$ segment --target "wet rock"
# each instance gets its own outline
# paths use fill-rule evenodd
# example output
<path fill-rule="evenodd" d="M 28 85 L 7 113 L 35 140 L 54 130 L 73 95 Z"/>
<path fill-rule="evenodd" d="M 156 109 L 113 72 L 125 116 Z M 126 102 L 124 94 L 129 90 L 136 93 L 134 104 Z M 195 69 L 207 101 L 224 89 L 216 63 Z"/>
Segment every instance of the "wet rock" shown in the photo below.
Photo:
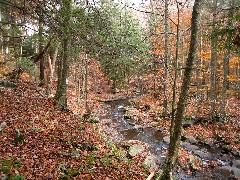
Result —
<path fill-rule="evenodd" d="M 120 105 L 117 107 L 118 111 L 120 111 L 124 113 L 128 112 L 127 111 L 126 107 L 122 106 L 124 105 Z"/>
<path fill-rule="evenodd" d="M 186 136 L 182 135 L 181 137 L 181 141 L 186 141 L 188 138 L 188 136 Z"/>
<path fill-rule="evenodd" d="M 121 132 L 123 134 L 124 138 L 129 140 L 133 139 L 137 139 L 135 138 L 139 135 L 140 131 L 133 129 L 128 129 Z"/>
<path fill-rule="evenodd" d="M 154 132 L 154 135 L 155 139 L 159 140 L 157 141 L 162 141 L 163 139 L 163 133 L 162 132 L 157 130 L 157 131 Z"/>
<path fill-rule="evenodd" d="M 229 177 L 233 174 L 232 167 L 230 166 L 224 166 L 219 169 L 222 175 L 223 174 L 225 176 L 229 176 Z"/>
<path fill-rule="evenodd" d="M 143 164 L 152 170 L 157 170 L 159 167 L 160 162 L 161 164 L 161 160 L 155 155 L 152 154 L 148 156 L 147 155 L 146 159 L 145 159 Z"/>
<path fill-rule="evenodd" d="M 220 168 L 221 172 L 225 174 L 229 173 L 230 175 L 233 174 L 235 174 L 233 175 L 239 179 L 240 179 L 240 169 L 235 167 L 228 166 L 224 166 Z"/>
<path fill-rule="evenodd" d="M 144 127 L 140 125 L 135 125 L 133 129 L 135 130 L 142 131 L 143 131 Z"/>
<path fill-rule="evenodd" d="M 222 148 L 221 153 L 225 154 L 229 154 L 230 151 L 231 153 L 231 151 L 227 145 L 223 145 Z"/>
<path fill-rule="evenodd" d="M 217 162 L 221 164 L 221 166 L 225 166 L 229 164 L 228 162 L 223 160 L 217 159 Z"/>
<path fill-rule="evenodd" d="M 240 179 L 240 169 L 235 167 L 232 167 L 232 169 L 234 173 L 235 176 L 239 179 Z"/>
<path fill-rule="evenodd" d="M 188 151 L 192 151 L 197 150 L 200 148 L 198 146 L 190 144 L 189 142 L 183 142 L 182 145 L 183 147 L 188 149 Z"/>
<path fill-rule="evenodd" d="M 202 143 L 210 147 L 212 147 L 214 144 L 214 140 L 210 138 L 206 140 Z"/>
<path fill-rule="evenodd" d="M 233 166 L 240 169 L 240 160 L 234 160 L 233 162 Z"/>
<path fill-rule="evenodd" d="M 168 144 L 170 144 L 170 137 L 166 136 L 164 138 L 163 136 L 163 141 Z"/>
<path fill-rule="evenodd" d="M 206 152 L 204 152 L 200 150 L 196 150 L 192 152 L 194 153 L 194 154 L 198 156 L 202 159 L 211 159 L 210 156 L 210 154 Z"/>
<path fill-rule="evenodd" d="M 189 138 L 189 142 L 192 144 L 197 144 L 198 141 L 197 141 L 195 137 L 191 136 Z"/>
<path fill-rule="evenodd" d="M 144 149 L 145 149 L 143 145 L 135 144 L 131 146 L 130 146 L 128 154 L 132 157 L 133 157 L 144 151 Z"/>
<path fill-rule="evenodd" d="M 199 147 L 195 145 L 191 145 L 191 144 L 185 147 L 189 150 L 187 151 L 192 151 L 200 149 L 199 148 Z"/>
<path fill-rule="evenodd" d="M 240 150 L 233 149 L 231 152 L 232 154 L 236 156 L 240 156 Z"/>

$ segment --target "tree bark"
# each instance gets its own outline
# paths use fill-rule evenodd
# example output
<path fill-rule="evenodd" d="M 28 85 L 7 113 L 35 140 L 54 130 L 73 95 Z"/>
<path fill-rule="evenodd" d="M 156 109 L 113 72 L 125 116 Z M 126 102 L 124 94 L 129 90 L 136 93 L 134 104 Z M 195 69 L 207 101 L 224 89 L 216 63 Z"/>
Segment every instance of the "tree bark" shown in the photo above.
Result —
<path fill-rule="evenodd" d="M 63 39 L 62 41 L 63 51 L 62 58 L 58 75 L 58 83 L 55 99 L 57 102 L 59 108 L 62 109 L 67 109 L 67 80 L 69 68 L 69 41 L 70 43 L 69 34 L 70 34 L 69 29 L 68 29 L 64 31 Z M 70 23 L 70 18 L 69 14 L 65 14 L 71 12 L 71 0 L 61 2 L 63 3 L 63 17 L 64 15 L 63 22 L 65 27 L 69 27 Z"/>
<path fill-rule="evenodd" d="M 230 7 L 228 19 L 228 26 L 226 27 L 230 28 L 228 30 L 226 44 L 225 46 L 227 50 L 225 56 L 223 60 L 223 67 L 224 73 L 223 80 L 222 93 L 222 97 L 220 109 L 220 116 L 221 120 L 225 120 L 226 118 L 226 110 L 225 112 L 226 104 L 226 91 L 228 87 L 228 82 L 227 77 L 229 74 L 229 63 L 231 50 L 232 34 L 231 30 L 232 24 L 232 19 L 234 11 L 234 0 L 229 1 Z"/>
<path fill-rule="evenodd" d="M 216 0 L 214 5 L 213 20 L 213 28 L 211 38 L 211 59 L 210 63 L 211 75 L 210 79 L 211 83 L 210 92 L 210 98 L 211 108 L 210 112 L 211 120 L 214 121 L 215 121 L 216 115 L 216 97 L 217 99 L 216 90 L 216 82 L 217 64 L 217 37 L 216 30 L 217 32 L 216 20 L 217 2 L 217 0 Z"/>
<path fill-rule="evenodd" d="M 178 2 L 176 2 L 177 4 L 177 25 L 176 23 L 177 27 L 176 41 L 176 45 L 175 58 L 174 67 L 175 71 L 174 76 L 173 95 L 172 106 L 172 113 L 171 120 L 171 124 L 173 124 L 170 129 L 170 133 L 174 132 L 173 131 L 173 129 L 172 129 L 174 125 L 175 111 L 176 94 L 177 85 L 178 71 L 178 64 L 179 48 L 179 40 L 180 42 L 179 38 L 180 22 L 180 8 Z"/>
<path fill-rule="evenodd" d="M 39 26 L 38 30 L 39 42 L 39 55 L 42 51 L 43 53 L 43 18 L 42 13 L 39 17 Z M 45 72 L 44 61 L 44 56 L 41 56 L 40 61 L 40 84 L 38 85 L 43 86 L 45 83 L 45 75 L 44 70 Z"/>
<path fill-rule="evenodd" d="M 189 52 L 186 64 L 183 81 L 181 88 L 181 91 L 179 99 L 177 106 L 176 115 L 173 126 L 173 132 L 171 137 L 170 138 L 170 144 L 169 148 L 168 155 L 163 166 L 163 170 L 161 174 L 159 179 L 162 180 L 169 180 L 173 179 L 173 170 L 175 165 L 179 147 L 181 134 L 182 130 L 183 118 L 185 108 L 187 99 L 190 82 L 191 79 L 192 69 L 195 56 L 196 58 L 197 46 L 198 23 L 199 20 L 202 1 L 203 0 L 195 0 L 195 1 L 192 14 L 191 25 L 191 38 Z"/>
<path fill-rule="evenodd" d="M 196 113 L 199 114 L 200 112 L 200 103 L 202 100 L 202 52 L 203 42 L 202 31 L 202 27 L 199 28 L 201 28 L 200 37 L 200 46 L 199 48 L 200 54 L 201 55 L 197 56 L 196 67 L 197 67 L 196 72 L 197 88 L 196 96 L 197 100 L 197 108 Z"/>
<path fill-rule="evenodd" d="M 168 93 L 168 74 L 169 54 L 168 50 L 169 30 L 169 25 L 168 21 L 169 15 L 169 9 L 168 11 L 169 1 L 167 0 L 165 0 L 165 13 L 164 11 L 165 17 L 164 25 L 165 27 L 165 37 L 164 58 L 164 64 L 165 68 L 164 79 L 164 99 L 163 106 L 164 110 L 163 115 L 166 116 L 168 115 L 168 97 L 167 99 Z"/>

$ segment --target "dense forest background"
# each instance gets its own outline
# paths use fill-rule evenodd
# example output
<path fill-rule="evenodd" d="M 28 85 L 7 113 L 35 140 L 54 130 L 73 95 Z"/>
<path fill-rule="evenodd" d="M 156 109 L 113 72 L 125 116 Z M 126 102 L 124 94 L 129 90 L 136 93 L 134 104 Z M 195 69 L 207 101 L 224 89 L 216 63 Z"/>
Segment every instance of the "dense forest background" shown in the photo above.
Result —
<path fill-rule="evenodd" d="M 191 158 L 180 154 L 184 150 L 179 149 L 180 139 L 184 136 L 193 136 L 206 145 L 212 145 L 209 139 L 219 143 L 219 147 L 235 156 L 239 156 L 240 77 L 240 0 L 213 0 L 209 1 L 201 0 L 171 0 L 132 2 L 125 1 L 91 0 L 0 0 L 0 84 L 2 88 L 0 92 L 2 110 L 0 131 L 2 136 L 6 125 L 11 129 L 6 130 L 13 134 L 17 132 L 17 143 L 23 143 L 22 135 L 24 128 L 20 122 L 12 122 L 8 116 L 11 109 L 7 102 L 16 102 L 16 100 L 3 100 L 11 87 L 12 96 L 28 97 L 29 101 L 21 100 L 30 107 L 48 108 L 45 100 L 55 108 L 65 113 L 71 113 L 79 116 L 81 120 L 89 123 L 101 121 L 96 119 L 103 109 L 101 103 L 127 98 L 138 97 L 131 102 L 132 106 L 126 109 L 128 115 L 137 124 L 159 128 L 171 139 L 169 150 L 174 149 L 173 157 L 166 160 L 160 179 L 170 178 L 178 156 L 180 163 L 188 158 L 190 167 L 199 171 L 197 160 L 193 163 Z M 66 175 L 67 178 L 83 175 L 75 167 Z M 2 158 L 0 158 L 2 168 L 8 166 L 3 163 L 9 157 L 5 151 L 1 150 Z M 2 174 L 11 177 L 14 162 L 11 158 L 10 172 L 1 170 Z M 98 177 L 91 174 L 89 169 L 86 178 Z M 34 96 L 40 98 L 39 102 L 31 101 Z M 157 169 L 151 170 L 151 176 L 156 175 Z M 91 132 L 89 136 L 93 138 L 99 136 Z M 52 173 L 52 177 L 59 177 L 58 173 Z M 9 146 L 6 136 L 5 147 Z M 36 117 L 33 112 L 27 116 Z M 38 129 L 40 133 L 48 130 Z M 100 145 L 102 140 L 95 139 Z M 130 175 L 139 178 L 138 174 Z M 172 172 L 164 172 L 169 168 Z M 18 115 L 22 113 L 17 110 Z M 92 131 L 89 126 L 88 131 Z M 192 79 L 187 80 L 188 76 Z"/>

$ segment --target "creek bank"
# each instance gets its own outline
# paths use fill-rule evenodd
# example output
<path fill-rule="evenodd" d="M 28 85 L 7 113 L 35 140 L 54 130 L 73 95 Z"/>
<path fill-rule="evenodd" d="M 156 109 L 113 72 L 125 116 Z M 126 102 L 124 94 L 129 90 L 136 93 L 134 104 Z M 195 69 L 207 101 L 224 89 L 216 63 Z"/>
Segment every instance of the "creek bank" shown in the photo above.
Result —
<path fill-rule="evenodd" d="M 148 146 L 148 148 L 142 148 L 138 147 L 137 153 L 133 153 L 135 156 L 142 155 L 147 152 L 151 154 L 146 155 L 144 160 L 144 164 L 149 168 L 157 169 L 161 166 L 164 161 L 165 157 L 164 153 L 168 147 L 170 140 L 169 136 L 167 136 L 166 129 L 165 127 L 153 126 L 146 123 L 145 122 L 144 116 L 139 116 L 139 110 L 136 110 L 132 105 L 127 99 L 123 99 L 117 100 L 114 99 L 113 101 L 109 101 L 105 102 L 106 113 L 100 118 L 100 122 L 103 126 L 103 132 L 105 132 L 109 138 L 114 141 L 121 142 L 127 142 L 132 140 L 136 140 L 142 143 L 146 143 Z M 204 142 L 197 137 L 191 136 L 182 136 L 182 148 L 186 149 L 189 154 L 191 158 L 189 159 L 188 166 L 194 173 L 194 175 L 186 175 L 188 168 L 183 168 L 185 172 L 177 173 L 179 177 L 183 177 L 187 179 L 194 177 L 198 177 L 200 179 L 206 175 L 201 173 L 201 171 L 198 171 L 200 167 L 207 169 L 211 168 L 212 169 L 209 173 L 209 179 L 213 179 L 212 177 L 222 179 L 233 176 L 233 175 L 238 176 L 239 168 L 232 165 L 235 158 L 238 162 L 238 157 L 234 157 L 231 153 L 229 154 L 224 153 L 221 148 L 218 147 L 217 150 L 211 149 L 214 144 L 212 140 Z M 150 106 L 140 106 L 139 108 L 144 110 L 144 112 L 148 112 L 151 108 Z M 225 174 L 221 172 L 223 168 L 219 167 L 234 167 L 229 171 L 225 172 Z M 189 128 L 195 124 L 195 123 L 186 122 L 189 124 L 185 128 L 185 129 Z M 130 145 L 131 151 L 135 147 Z"/>

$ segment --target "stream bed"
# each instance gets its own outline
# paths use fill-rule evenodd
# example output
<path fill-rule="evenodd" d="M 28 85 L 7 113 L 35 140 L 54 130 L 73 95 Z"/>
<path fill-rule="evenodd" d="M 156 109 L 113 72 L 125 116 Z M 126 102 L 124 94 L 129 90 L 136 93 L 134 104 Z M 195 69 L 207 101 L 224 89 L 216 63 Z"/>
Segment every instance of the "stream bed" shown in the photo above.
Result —
<path fill-rule="evenodd" d="M 128 120 L 124 116 L 125 111 L 125 107 L 130 105 L 130 99 L 120 99 L 122 100 L 117 100 L 106 102 L 105 111 L 104 115 L 100 116 L 100 121 L 104 127 L 103 131 L 112 141 L 117 142 L 122 141 L 137 140 L 148 144 L 150 148 L 146 149 L 159 158 L 156 159 L 157 164 L 162 164 L 166 157 L 161 153 L 168 148 L 169 138 L 165 137 L 162 132 L 152 127 L 144 127 L 133 124 Z M 186 148 L 191 153 L 201 159 L 202 165 L 207 165 L 212 161 L 217 161 L 220 165 L 216 167 L 212 167 L 209 171 L 209 167 L 205 172 L 196 171 L 192 174 L 187 173 L 188 169 L 180 168 L 184 170 L 175 170 L 175 177 L 178 179 L 183 179 L 210 180 L 208 179 L 217 180 L 240 179 L 240 157 L 235 157 L 230 154 L 226 154 L 222 153 L 221 149 L 210 148 L 206 146 L 200 146 L 196 144 L 192 144 L 188 142 L 182 142 L 182 147 Z"/>

